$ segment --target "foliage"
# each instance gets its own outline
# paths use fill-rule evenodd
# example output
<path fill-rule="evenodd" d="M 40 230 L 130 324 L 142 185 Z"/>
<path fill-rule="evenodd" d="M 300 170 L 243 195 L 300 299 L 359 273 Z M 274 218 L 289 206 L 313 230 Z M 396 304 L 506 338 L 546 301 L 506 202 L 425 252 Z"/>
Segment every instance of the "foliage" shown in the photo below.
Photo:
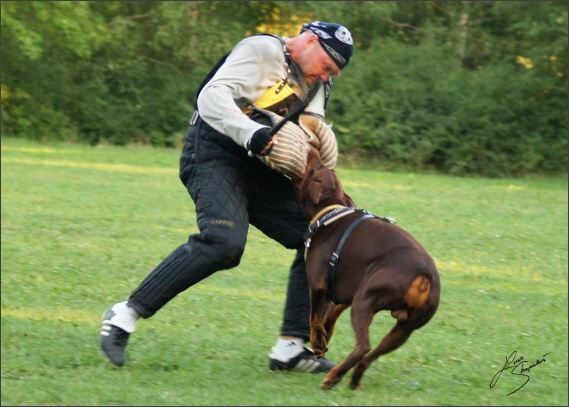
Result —
<path fill-rule="evenodd" d="M 381 44 L 360 55 L 361 61 L 339 85 L 341 89 L 329 117 L 339 117 L 334 128 L 339 139 L 341 150 L 366 152 L 392 164 L 402 164 L 417 169 L 434 169 L 452 174 L 477 174 L 489 176 L 501 176 L 531 173 L 538 168 L 554 172 L 565 172 L 567 140 L 561 131 L 566 125 L 566 119 L 567 101 L 538 90 L 543 83 L 535 72 L 516 74 L 515 67 L 502 65 L 489 66 L 480 71 L 458 70 L 454 68 L 456 61 L 444 48 L 422 45 L 422 57 L 418 61 L 413 50 L 398 47 L 393 41 L 385 40 Z M 357 82 L 367 82 L 368 89 L 357 88 Z"/>
<path fill-rule="evenodd" d="M 403 166 L 420 170 L 430 169 L 452 174 L 475 174 L 489 176 L 520 175 L 535 172 L 564 173 L 567 169 L 567 75 L 566 28 L 567 16 L 553 12 L 558 5 L 541 4 L 531 8 L 533 2 L 517 8 L 515 3 L 501 3 L 492 8 L 487 4 L 469 5 L 480 23 L 476 25 L 474 19 L 470 24 L 467 49 L 475 49 L 470 56 L 461 58 L 454 42 L 443 40 L 442 33 L 455 32 L 461 28 L 440 28 L 452 24 L 451 13 L 441 25 L 425 24 L 420 30 L 409 35 L 409 41 L 418 35 L 422 38 L 410 46 L 401 46 L 401 39 L 374 37 L 367 49 L 357 48 L 354 61 L 338 81 L 328 117 L 333 119 L 341 150 L 374 158 L 391 166 Z M 502 32 L 490 42 L 493 26 L 486 33 L 481 25 L 497 21 L 508 26 L 502 15 L 507 11 L 520 18 L 520 22 L 513 23 L 512 36 Z M 524 22 L 533 28 L 528 32 L 518 32 Z M 447 3 L 436 8 L 447 9 L 460 5 Z M 530 15 L 530 10 L 534 12 L 531 22 L 522 20 Z M 428 7 L 432 5 L 415 4 L 411 8 Z M 537 38 L 546 46 L 537 48 Z M 520 56 L 522 49 L 527 50 L 524 57 Z"/>
<path fill-rule="evenodd" d="M 62 140 L 123 145 L 137 143 L 171 147 L 181 142 L 199 84 L 218 59 L 243 37 L 267 31 L 286 36 L 296 35 L 302 22 L 316 19 L 341 22 L 350 28 L 356 43 L 353 61 L 336 80 L 327 117 L 335 126 L 342 155 L 376 160 L 386 167 L 401 166 L 418 170 L 440 171 L 451 174 L 501 176 L 535 173 L 564 173 L 567 169 L 567 5 L 563 2 L 238 2 L 46 2 L 2 2 L 2 134 L 47 141 Z"/>
<path fill-rule="evenodd" d="M 48 2 L 1 2 L 2 34 L 8 35 L 9 39 L 17 43 L 23 55 L 32 60 L 37 60 L 56 44 L 58 50 L 65 50 L 73 53 L 80 57 L 88 57 L 109 39 L 109 34 L 100 15 L 91 12 L 90 5 L 85 2 L 64 2 L 60 1 Z"/>

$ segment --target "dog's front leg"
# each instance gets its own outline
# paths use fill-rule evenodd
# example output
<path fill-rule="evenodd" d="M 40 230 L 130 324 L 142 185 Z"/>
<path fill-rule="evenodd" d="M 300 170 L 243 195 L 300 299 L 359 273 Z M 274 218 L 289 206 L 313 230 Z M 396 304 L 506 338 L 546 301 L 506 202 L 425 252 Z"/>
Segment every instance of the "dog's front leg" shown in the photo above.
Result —
<path fill-rule="evenodd" d="M 324 317 L 323 322 L 324 329 L 326 337 L 325 339 L 328 346 L 330 342 L 331 338 L 333 334 L 335 325 L 338 319 L 345 309 L 346 309 L 352 304 L 337 304 L 331 303 Z"/>
<path fill-rule="evenodd" d="M 326 291 L 310 288 L 310 295 L 311 302 L 310 311 L 310 340 L 315 357 L 323 357 L 328 349 L 327 347 L 326 334 L 323 324 L 323 319 L 322 315 L 326 297 Z"/>

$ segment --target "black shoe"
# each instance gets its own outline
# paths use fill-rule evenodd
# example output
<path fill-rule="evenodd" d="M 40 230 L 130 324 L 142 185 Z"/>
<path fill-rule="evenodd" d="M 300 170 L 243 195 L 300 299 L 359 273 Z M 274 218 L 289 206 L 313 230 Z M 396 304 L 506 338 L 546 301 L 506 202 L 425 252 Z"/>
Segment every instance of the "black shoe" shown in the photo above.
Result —
<path fill-rule="evenodd" d="M 103 325 L 100 334 L 100 344 L 106 356 L 110 362 L 117 366 L 122 367 L 125 362 L 126 347 L 130 334 L 124 330 L 120 328 L 110 324 L 110 320 L 115 314 L 110 307 L 103 316 Z"/>
<path fill-rule="evenodd" d="M 271 355 L 269 359 L 269 370 L 281 370 L 302 372 L 315 373 L 322 373 L 329 372 L 336 365 L 323 358 L 316 358 L 311 350 L 305 347 L 303 352 L 287 361 L 286 363 L 274 357 L 276 355 Z"/>

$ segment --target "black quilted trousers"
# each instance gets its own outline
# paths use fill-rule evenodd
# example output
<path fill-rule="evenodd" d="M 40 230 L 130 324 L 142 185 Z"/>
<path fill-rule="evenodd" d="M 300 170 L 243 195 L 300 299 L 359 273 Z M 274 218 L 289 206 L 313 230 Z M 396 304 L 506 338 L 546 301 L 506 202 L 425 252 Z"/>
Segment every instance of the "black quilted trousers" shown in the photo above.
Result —
<path fill-rule="evenodd" d="M 288 248 L 297 251 L 291 268 L 281 334 L 309 339 L 309 296 L 303 256 L 303 235 L 307 227 L 307 222 L 298 202 L 290 179 L 271 169 L 256 158 L 249 157 L 245 149 L 239 146 L 228 137 L 217 132 L 202 120 L 198 120 L 197 124 L 190 127 L 187 133 L 180 161 L 180 179 L 186 187 L 195 204 L 199 233 L 190 235 L 188 241 L 177 248 L 152 271 L 140 285 L 130 295 L 129 302 L 137 312 L 145 318 L 150 317 L 178 294 L 219 270 L 232 268 L 238 265 L 245 248 L 249 224 L 253 225 L 266 235 Z"/>

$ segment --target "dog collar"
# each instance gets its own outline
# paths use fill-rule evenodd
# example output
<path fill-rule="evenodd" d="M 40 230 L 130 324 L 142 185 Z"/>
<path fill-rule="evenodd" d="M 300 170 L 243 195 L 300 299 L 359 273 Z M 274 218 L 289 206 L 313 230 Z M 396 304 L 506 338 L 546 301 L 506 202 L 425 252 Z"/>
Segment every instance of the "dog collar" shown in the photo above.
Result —
<path fill-rule="evenodd" d="M 340 208 L 344 208 L 344 206 L 337 204 L 335 205 L 331 205 L 327 207 L 326 207 L 317 213 L 313 218 L 309 224 L 309 228 L 316 222 L 318 221 L 320 217 L 324 215 L 324 214 Z"/>

